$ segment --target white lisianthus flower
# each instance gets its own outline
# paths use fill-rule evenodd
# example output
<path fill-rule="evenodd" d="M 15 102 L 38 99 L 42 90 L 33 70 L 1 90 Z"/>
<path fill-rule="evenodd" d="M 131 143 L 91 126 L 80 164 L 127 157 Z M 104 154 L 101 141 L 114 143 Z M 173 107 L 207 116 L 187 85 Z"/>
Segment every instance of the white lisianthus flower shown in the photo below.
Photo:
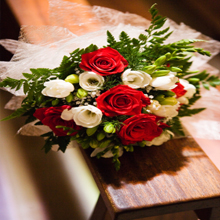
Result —
<path fill-rule="evenodd" d="M 158 90 L 168 90 L 172 89 L 176 87 L 175 83 L 178 82 L 178 78 L 175 75 L 177 74 L 173 72 L 168 73 L 166 76 L 162 76 L 154 78 L 153 78 L 150 84 L 151 86 L 156 88 Z"/>
<path fill-rule="evenodd" d="M 73 107 L 71 110 L 73 115 L 73 119 L 76 124 L 80 126 L 82 126 L 88 128 L 92 128 L 100 124 L 101 123 L 102 115 L 102 111 L 96 107 L 95 107 L 91 105 L 86 105 L 88 106 Z M 68 116 L 67 117 L 68 119 Z"/>
<path fill-rule="evenodd" d="M 67 121 L 72 120 L 73 120 L 73 114 L 71 108 L 70 110 L 66 109 L 64 109 L 63 112 L 62 112 L 60 117 L 62 117 L 60 118 Z"/>
<path fill-rule="evenodd" d="M 93 72 L 82 72 L 84 73 L 80 74 L 79 79 L 79 84 L 84 90 L 89 91 L 94 91 L 100 88 L 104 83 L 104 77 Z"/>
<path fill-rule="evenodd" d="M 151 141 L 145 141 L 146 146 L 150 146 L 154 145 L 158 146 L 161 145 L 169 140 L 170 140 L 171 136 L 175 136 L 174 135 L 171 131 L 167 130 L 166 130 L 162 132 L 160 136 L 156 137 Z"/>
<path fill-rule="evenodd" d="M 175 105 L 160 105 L 160 103 L 156 100 L 152 100 L 150 105 L 148 106 L 147 106 L 146 110 L 151 113 L 161 117 L 167 117 L 171 118 L 176 116 L 178 115 L 179 103 L 178 103 Z"/>
<path fill-rule="evenodd" d="M 189 102 L 188 98 L 189 99 L 193 97 L 193 96 L 196 92 L 196 87 L 188 82 L 188 81 L 183 79 L 179 79 L 180 84 L 184 86 L 184 90 L 188 91 L 182 96 L 177 99 L 177 101 L 178 101 L 182 104 L 188 104 Z"/>
<path fill-rule="evenodd" d="M 144 88 L 149 85 L 152 79 L 150 75 L 143 71 L 136 71 L 129 69 L 127 69 L 121 76 L 121 78 L 123 82 L 124 85 L 128 85 L 130 87 L 134 89 L 140 88 Z"/>
<path fill-rule="evenodd" d="M 192 98 L 193 96 L 196 92 L 196 87 L 188 82 L 188 81 L 183 79 L 179 79 L 180 83 L 181 84 L 183 85 L 185 90 L 187 91 L 184 95 L 184 97 L 188 98 Z"/>
<path fill-rule="evenodd" d="M 68 96 L 73 90 L 74 92 L 74 86 L 70 83 L 60 79 L 54 79 L 56 80 L 51 80 L 47 82 L 44 83 L 44 86 L 47 87 L 43 89 L 42 92 L 43 95 L 46 96 L 57 98 L 64 98 Z"/>

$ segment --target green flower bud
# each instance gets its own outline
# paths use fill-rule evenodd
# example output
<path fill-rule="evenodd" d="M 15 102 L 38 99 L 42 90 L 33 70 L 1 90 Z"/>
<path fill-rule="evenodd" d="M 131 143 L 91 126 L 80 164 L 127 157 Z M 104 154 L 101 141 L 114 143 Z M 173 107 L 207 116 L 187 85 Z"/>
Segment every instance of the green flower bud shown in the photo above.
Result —
<path fill-rule="evenodd" d="M 149 74 L 151 74 L 155 71 L 156 67 L 156 65 L 148 65 L 150 66 L 145 66 L 143 70 L 145 72 Z"/>
<path fill-rule="evenodd" d="M 105 128 L 103 128 L 106 133 L 115 133 L 116 131 L 116 130 L 113 124 L 109 123 L 108 124 L 103 127 Z"/>
<path fill-rule="evenodd" d="M 200 81 L 200 79 L 196 78 L 188 78 L 190 79 L 186 79 L 190 82 L 195 83 Z"/>
<path fill-rule="evenodd" d="M 77 139 L 78 137 L 79 139 L 80 135 L 78 133 L 75 135 Z"/>
<path fill-rule="evenodd" d="M 94 139 L 92 139 L 89 144 L 91 146 L 89 147 L 96 148 L 100 145 L 99 144 L 98 140 Z"/>
<path fill-rule="evenodd" d="M 176 99 L 173 97 L 169 97 L 165 98 L 162 102 L 161 100 L 160 103 L 162 105 L 176 105 L 178 103 Z"/>
<path fill-rule="evenodd" d="M 98 127 L 98 126 L 91 128 L 87 128 L 86 131 L 87 135 L 90 136 L 91 136 L 97 131 Z"/>
<path fill-rule="evenodd" d="M 97 140 L 100 141 L 104 139 L 105 137 L 105 132 L 103 130 L 101 133 L 100 131 L 97 135 Z"/>
<path fill-rule="evenodd" d="M 72 101 L 74 97 L 72 93 L 71 93 L 65 98 L 67 102 L 71 102 Z"/>
<path fill-rule="evenodd" d="M 152 75 L 152 77 L 156 77 L 165 76 L 171 71 L 169 70 L 157 70 L 159 71 L 155 71 Z"/>
<path fill-rule="evenodd" d="M 171 67 L 171 71 L 174 72 L 182 72 L 182 69 L 181 69 L 177 67 Z"/>
<path fill-rule="evenodd" d="M 41 103 L 43 99 L 43 95 L 39 95 L 37 99 L 37 102 L 40 103 Z"/>
<path fill-rule="evenodd" d="M 56 99 L 52 101 L 52 106 L 56 106 L 59 102 L 59 99 Z"/>
<path fill-rule="evenodd" d="M 79 83 L 79 76 L 76 74 L 70 74 L 72 75 L 67 76 L 65 80 L 67 82 L 69 82 L 73 84 Z"/>
<path fill-rule="evenodd" d="M 165 54 L 167 60 L 169 60 L 171 57 L 171 53 L 169 52 Z"/>
<path fill-rule="evenodd" d="M 154 62 L 154 65 L 158 66 L 163 65 L 166 61 L 167 57 L 166 59 L 166 55 L 164 55 L 160 57 Z"/>
<path fill-rule="evenodd" d="M 141 141 L 143 142 L 138 142 L 138 145 L 141 147 L 145 147 L 146 145 L 146 141 Z"/>
<path fill-rule="evenodd" d="M 77 91 L 76 97 L 77 96 L 78 98 L 82 98 L 87 96 L 88 94 L 89 93 L 85 90 L 81 88 L 80 87 Z"/>
<path fill-rule="evenodd" d="M 105 148 L 106 147 L 110 144 L 112 140 L 110 139 L 106 139 L 108 140 L 105 140 L 102 142 L 101 143 L 99 146 L 101 148 Z"/>
<path fill-rule="evenodd" d="M 165 91 L 162 93 L 166 96 L 170 97 L 175 96 L 175 93 L 171 91 Z"/>
<path fill-rule="evenodd" d="M 155 99 L 160 102 L 164 100 L 165 100 L 165 96 L 162 94 L 157 96 L 156 95 Z"/>

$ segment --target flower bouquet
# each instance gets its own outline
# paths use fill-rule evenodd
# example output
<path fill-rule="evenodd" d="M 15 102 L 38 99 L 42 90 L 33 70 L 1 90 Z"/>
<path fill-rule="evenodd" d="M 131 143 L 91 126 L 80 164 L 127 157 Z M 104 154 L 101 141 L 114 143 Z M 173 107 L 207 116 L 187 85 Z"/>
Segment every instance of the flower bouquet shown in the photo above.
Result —
<path fill-rule="evenodd" d="M 6 120 L 21 116 L 27 116 L 26 123 L 33 123 L 37 126 L 42 125 L 47 126 L 50 130 L 40 136 L 45 138 L 44 152 L 50 151 L 53 145 L 58 145 L 60 150 L 64 152 L 71 141 L 76 141 L 83 149 L 93 148 L 92 156 L 108 158 L 112 157 L 117 171 L 120 167 L 119 158 L 124 151 L 131 152 L 138 146 L 142 147 L 156 145 L 161 145 L 177 135 L 184 136 L 184 132 L 179 118 L 196 114 L 200 112 L 205 108 L 190 108 L 200 97 L 200 86 L 203 85 L 207 89 L 211 86 L 215 87 L 220 84 L 218 77 L 211 75 L 205 71 L 199 72 L 189 70 L 192 63 L 191 57 L 196 53 L 206 56 L 210 56 L 209 52 L 201 48 L 197 48 L 192 44 L 202 41 L 197 39 L 180 40 L 173 43 L 164 43 L 172 33 L 168 28 L 163 28 L 166 18 L 159 16 L 154 4 L 149 10 L 152 16 L 151 25 L 145 30 L 145 34 L 140 34 L 138 38 L 132 38 L 125 31 L 121 31 L 118 41 L 109 30 L 107 33 L 107 45 L 100 47 L 92 44 L 85 48 L 79 48 L 70 53 L 69 56 L 64 56 L 60 65 L 55 68 L 40 68 L 30 69 L 31 73 L 23 73 L 22 79 L 16 79 L 9 77 L 0 82 L 0 87 L 15 89 L 16 91 L 22 89 L 25 96 L 20 107 L 9 116 L 2 120 Z"/>

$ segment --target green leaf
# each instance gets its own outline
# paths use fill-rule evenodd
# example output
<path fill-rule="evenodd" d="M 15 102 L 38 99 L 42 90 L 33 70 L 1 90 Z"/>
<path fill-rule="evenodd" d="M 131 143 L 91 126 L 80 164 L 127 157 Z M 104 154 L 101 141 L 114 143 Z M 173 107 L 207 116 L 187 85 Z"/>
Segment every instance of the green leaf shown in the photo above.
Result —
<path fill-rule="evenodd" d="M 28 110 L 24 108 L 20 108 L 15 111 L 10 115 L 0 120 L 3 121 L 4 121 L 16 118 L 21 116 Z"/>
<path fill-rule="evenodd" d="M 33 75 L 28 73 L 22 73 L 22 74 L 25 78 L 29 79 L 33 78 Z"/>
<path fill-rule="evenodd" d="M 203 87 L 208 90 L 209 90 L 209 84 L 208 84 L 204 82 L 202 82 Z"/>
<path fill-rule="evenodd" d="M 70 137 L 66 136 L 60 136 L 57 138 L 57 142 L 59 146 L 59 149 L 57 150 L 60 150 L 64 153 L 67 147 L 70 142 Z"/>

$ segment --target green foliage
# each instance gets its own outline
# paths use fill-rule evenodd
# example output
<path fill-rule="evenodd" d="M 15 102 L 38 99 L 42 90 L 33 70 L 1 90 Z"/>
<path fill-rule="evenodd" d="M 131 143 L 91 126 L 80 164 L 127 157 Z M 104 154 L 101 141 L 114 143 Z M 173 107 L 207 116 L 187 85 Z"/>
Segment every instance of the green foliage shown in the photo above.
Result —
<path fill-rule="evenodd" d="M 51 150 L 51 149 L 53 145 L 57 145 L 58 143 L 59 147 L 58 150 L 60 150 L 64 153 L 67 147 L 70 142 L 70 137 L 68 136 L 58 136 L 58 137 L 53 134 L 53 132 L 50 132 L 46 133 L 40 136 L 47 138 L 45 139 L 45 143 L 43 147 L 43 148 L 46 154 L 47 153 Z"/>
<path fill-rule="evenodd" d="M 68 75 L 73 74 L 77 74 L 83 71 L 79 68 L 79 64 L 81 61 L 81 56 L 86 53 L 92 52 L 98 49 L 99 48 L 95 45 L 91 44 L 91 45 L 84 49 L 79 49 L 79 48 L 75 50 L 72 53 L 71 52 L 69 57 L 65 56 L 64 56 L 62 61 L 59 67 L 54 70 L 60 74 L 57 76 L 61 79 L 65 79 Z"/>
<path fill-rule="evenodd" d="M 185 136 L 185 133 L 184 133 L 182 125 L 180 121 L 179 117 L 175 117 L 173 118 L 166 124 L 170 125 L 169 130 L 173 132 L 175 134 L 181 136 Z"/>
<path fill-rule="evenodd" d="M 40 68 L 36 69 L 30 69 L 31 73 L 23 73 L 24 78 L 26 79 L 19 79 L 21 80 L 13 79 L 8 77 L 5 79 L 0 83 L 0 87 L 8 87 L 12 89 L 18 90 L 22 88 L 23 85 L 23 90 L 27 97 L 23 100 L 21 108 L 18 109 L 10 115 L 2 120 L 7 120 L 22 116 L 23 115 L 28 112 L 31 111 L 33 112 L 33 108 L 36 108 L 41 106 L 47 99 L 48 98 L 43 97 L 41 93 L 44 87 L 44 83 L 50 78 L 51 79 L 56 78 L 56 74 L 54 74 L 54 71 L 49 69 L 44 68 Z M 26 121 L 28 122 L 33 121 L 33 117 L 32 119 L 28 118 L 30 119 Z"/>
<path fill-rule="evenodd" d="M 188 80 L 193 84 L 199 88 L 201 83 L 205 89 L 209 90 L 209 88 L 210 86 L 215 87 L 219 85 L 220 85 L 220 79 L 219 77 L 214 75 L 210 75 L 210 74 L 206 72 L 208 71 L 203 71 L 197 74 L 191 75 L 190 77 L 186 78 Z M 194 80 L 191 80 L 192 79 Z"/>

